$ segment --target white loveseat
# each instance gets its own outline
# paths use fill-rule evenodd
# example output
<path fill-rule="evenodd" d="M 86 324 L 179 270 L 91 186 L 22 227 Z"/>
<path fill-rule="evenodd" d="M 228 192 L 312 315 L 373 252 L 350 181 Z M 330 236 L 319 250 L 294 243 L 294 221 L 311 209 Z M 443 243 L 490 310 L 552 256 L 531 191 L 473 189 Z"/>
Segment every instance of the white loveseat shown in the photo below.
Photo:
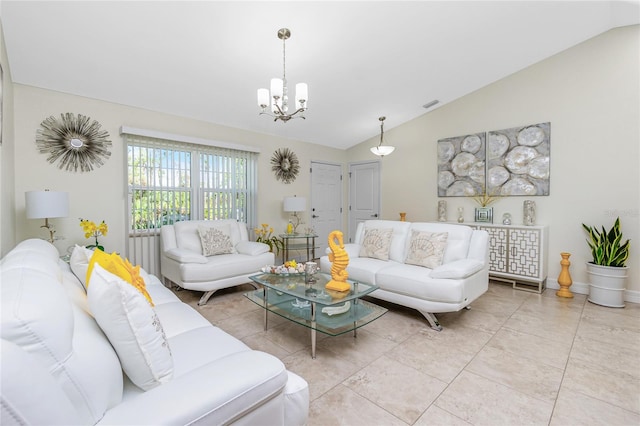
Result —
<path fill-rule="evenodd" d="M 468 306 L 488 289 L 488 235 L 486 231 L 475 230 L 467 226 L 454 224 L 419 222 L 414 223 L 384 220 L 372 220 L 361 222 L 357 227 L 354 243 L 344 245 L 350 259 L 347 269 L 349 279 L 379 286 L 370 296 L 415 309 L 422 313 L 434 329 L 440 331 L 442 328 L 434 314 L 438 313 L 458 311 Z M 415 232 L 416 237 L 430 234 L 437 234 L 446 240 L 440 264 L 427 267 L 407 263 L 409 254 L 412 253 L 412 238 Z M 369 253 L 361 253 L 367 230 L 390 230 L 391 236 L 387 248 L 388 260 L 370 257 L 364 257 Z M 320 259 L 320 267 L 322 271 L 329 273 L 332 265 L 327 255 Z M 411 259 L 415 262 L 417 256 L 413 254 Z"/>
<path fill-rule="evenodd" d="M 269 354 L 253 350 L 237 339 L 213 326 L 191 307 L 183 303 L 156 278 L 141 271 L 147 290 L 155 304 L 154 308 L 168 342 L 172 361 L 172 377 L 146 391 L 136 386 L 123 371 L 121 354 L 112 347 L 113 341 L 107 338 L 92 313 L 92 287 L 98 285 L 92 279 L 87 292 L 68 264 L 59 259 L 57 248 L 45 241 L 33 238 L 19 244 L 1 260 L 1 270 L 1 406 L 0 425 L 82 425 L 105 424 L 137 425 L 238 424 L 305 424 L 308 411 L 308 388 L 305 380 L 286 370 L 282 362 Z M 110 307 L 105 299 L 98 299 L 97 303 Z"/>
<path fill-rule="evenodd" d="M 269 251 L 269 246 L 263 243 L 249 241 L 246 224 L 230 219 L 209 221 L 202 220 L 177 222 L 172 225 L 166 225 L 161 228 L 161 274 L 163 278 L 185 289 L 204 292 L 198 304 L 204 306 L 215 291 L 245 283 L 253 283 L 248 277 L 258 271 L 266 265 L 273 265 L 275 261 L 275 255 Z M 233 248 L 231 253 L 206 256 L 204 252 L 198 227 L 218 228 L 228 234 Z"/>

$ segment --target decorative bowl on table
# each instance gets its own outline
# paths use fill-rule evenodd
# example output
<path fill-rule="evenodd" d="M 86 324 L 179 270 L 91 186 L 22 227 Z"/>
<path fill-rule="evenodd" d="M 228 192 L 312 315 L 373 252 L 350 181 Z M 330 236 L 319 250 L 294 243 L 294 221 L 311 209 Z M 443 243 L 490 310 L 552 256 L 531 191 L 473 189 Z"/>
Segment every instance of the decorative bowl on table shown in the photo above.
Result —
<path fill-rule="evenodd" d="M 276 266 L 268 265 L 261 268 L 261 272 L 270 274 L 281 275 L 305 275 L 305 265 L 302 263 L 298 263 L 295 261 L 288 261 L 281 265 Z"/>

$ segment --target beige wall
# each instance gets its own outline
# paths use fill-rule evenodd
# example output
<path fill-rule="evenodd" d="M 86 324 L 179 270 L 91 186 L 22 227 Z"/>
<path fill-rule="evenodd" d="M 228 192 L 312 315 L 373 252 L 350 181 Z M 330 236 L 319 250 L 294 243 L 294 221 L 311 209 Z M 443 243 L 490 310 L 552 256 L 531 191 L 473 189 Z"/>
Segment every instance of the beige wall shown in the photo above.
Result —
<path fill-rule="evenodd" d="M 404 125 L 385 132 L 386 143 L 397 147 L 396 152 L 382 160 L 382 217 L 396 220 L 400 211 L 407 212 L 408 221 L 437 221 L 437 201 L 447 200 L 449 220 L 456 220 L 456 207 L 465 207 L 465 222 L 473 221 L 474 201 L 464 198 L 437 198 L 437 139 L 542 122 L 551 122 L 551 187 L 549 196 L 503 198 L 494 204 L 494 222 L 501 223 L 503 212 L 511 212 L 515 223 L 522 223 L 522 201 L 533 198 L 537 206 L 537 224 L 549 226 L 549 279 L 556 280 L 560 271 L 560 251 L 572 252 L 570 270 L 575 284 L 587 282 L 584 263 L 591 259 L 581 224 L 612 226 L 616 216 L 621 216 L 623 235 L 632 240 L 631 256 L 628 262 L 631 270 L 627 286 L 636 302 L 640 302 L 640 71 L 640 25 L 612 30 L 424 115 Z M 378 143 L 374 138 L 348 150 L 348 161 L 356 161 L 372 158 L 367 148 Z M 386 116 L 392 116 L 393 111 L 385 112 Z"/>
<path fill-rule="evenodd" d="M 2 92 L 2 145 L 0 145 L 0 196 L 1 200 L 0 207 L 0 256 L 4 256 L 16 244 L 15 219 L 14 186 L 15 182 L 14 149 L 13 96 L 13 87 L 10 69 L 7 58 L 4 36 L 1 22 L 0 24 L 0 62 L 3 71 Z"/>
<path fill-rule="evenodd" d="M 25 219 L 24 191 L 45 189 L 70 191 L 70 217 L 54 220 L 58 234 L 65 236 L 67 240 L 55 242 L 58 249 L 64 251 L 73 244 L 86 242 L 80 228 L 78 219 L 82 217 L 95 221 L 105 220 L 109 226 L 109 236 L 100 240 L 110 250 L 124 252 L 125 230 L 124 149 L 119 130 L 122 125 L 133 127 L 259 147 L 261 151 L 259 165 L 258 222 L 271 224 L 280 232 L 284 231 L 288 217 L 282 210 L 282 197 L 291 195 L 308 196 L 310 191 L 310 181 L 309 168 L 311 160 L 326 161 L 343 164 L 345 151 L 240 130 L 154 112 L 17 84 L 15 90 L 16 164 L 15 177 L 15 196 L 17 240 L 44 235 L 39 228 L 42 221 Z M 104 166 L 88 173 L 74 173 L 61 170 L 46 161 L 46 155 L 38 153 L 35 141 L 36 131 L 45 118 L 67 112 L 80 113 L 98 121 L 109 134 L 113 144 L 111 157 Z M 295 182 L 287 185 L 275 180 L 269 163 L 272 153 L 279 147 L 289 147 L 297 154 L 301 167 L 301 172 Z"/>

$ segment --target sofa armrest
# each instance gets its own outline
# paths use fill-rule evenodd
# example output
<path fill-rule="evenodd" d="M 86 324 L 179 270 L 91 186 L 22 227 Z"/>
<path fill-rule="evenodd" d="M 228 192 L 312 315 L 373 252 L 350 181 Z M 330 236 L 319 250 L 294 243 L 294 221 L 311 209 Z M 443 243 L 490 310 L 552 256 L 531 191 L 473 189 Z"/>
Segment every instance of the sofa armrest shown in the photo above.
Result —
<path fill-rule="evenodd" d="M 235 248 L 238 253 L 247 255 L 256 256 L 264 253 L 269 252 L 270 249 L 268 245 L 260 242 L 246 241 L 241 241 L 236 244 Z"/>
<path fill-rule="evenodd" d="M 185 425 L 197 423 L 206 424 L 228 424 L 250 411 L 259 407 L 266 401 L 283 392 L 288 378 L 287 372 L 281 361 L 270 355 L 257 351 L 247 351 L 234 354 L 207 364 L 143 393 L 125 400 L 108 411 L 98 424 L 127 424 L 144 425 L 177 424 Z M 167 402 L 179 400 L 179 404 Z"/>
<path fill-rule="evenodd" d="M 190 250 L 178 248 L 173 248 L 165 251 L 164 255 L 169 258 L 175 260 L 180 263 L 197 263 L 204 264 L 208 262 L 206 257 L 199 253 L 194 252 Z"/>
<path fill-rule="evenodd" d="M 485 267 L 484 263 L 475 259 L 462 259 L 441 265 L 433 269 L 430 274 L 430 278 L 455 279 L 462 279 L 470 276 L 481 270 Z"/>

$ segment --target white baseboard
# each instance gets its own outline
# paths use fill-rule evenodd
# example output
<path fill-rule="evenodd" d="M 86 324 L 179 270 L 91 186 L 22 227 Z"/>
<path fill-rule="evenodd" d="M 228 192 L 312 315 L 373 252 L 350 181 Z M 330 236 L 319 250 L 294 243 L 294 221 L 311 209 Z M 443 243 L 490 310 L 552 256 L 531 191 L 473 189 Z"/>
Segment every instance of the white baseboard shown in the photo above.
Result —
<path fill-rule="evenodd" d="M 570 290 L 575 293 L 589 295 L 589 283 L 576 282 L 574 281 L 571 286 Z M 624 295 L 624 301 L 632 303 L 640 303 L 640 291 L 625 290 Z M 556 289 L 561 289 L 556 279 L 547 278 L 547 288 Z"/>

